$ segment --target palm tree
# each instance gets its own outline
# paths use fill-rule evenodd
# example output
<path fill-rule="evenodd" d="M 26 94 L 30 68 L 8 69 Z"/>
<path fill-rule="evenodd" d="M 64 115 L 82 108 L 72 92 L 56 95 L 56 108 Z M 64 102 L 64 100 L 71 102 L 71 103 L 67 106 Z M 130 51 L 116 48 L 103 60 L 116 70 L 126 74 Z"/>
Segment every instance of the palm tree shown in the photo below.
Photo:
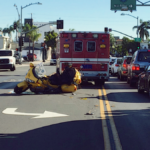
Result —
<path fill-rule="evenodd" d="M 31 26 L 29 24 L 25 24 L 24 28 L 23 26 L 23 31 L 26 32 L 31 30 Z M 31 34 L 30 31 L 27 35 L 27 36 L 29 39 L 29 55 L 30 53 L 30 44 L 31 38 Z"/>
<path fill-rule="evenodd" d="M 41 34 L 39 32 L 38 34 L 36 30 L 35 32 L 32 32 L 31 39 L 31 40 L 33 43 L 33 52 L 32 53 L 34 57 L 34 55 L 34 42 L 37 41 L 38 41 L 38 40 L 41 36 Z M 34 58 L 33 56 L 32 58 L 33 60 L 31 61 L 34 61 Z"/>
<path fill-rule="evenodd" d="M 37 32 L 37 27 L 36 26 L 32 26 L 32 27 L 28 24 L 26 24 L 24 28 L 24 30 L 25 32 L 30 31 L 30 32 L 26 34 L 27 37 L 29 37 L 29 41 L 31 40 L 33 44 L 32 47 L 33 45 L 33 49 L 32 53 L 34 56 L 34 42 L 37 41 L 38 41 L 38 40 L 41 36 L 41 34 Z M 36 29 L 35 30 L 29 31 L 32 29 Z M 32 57 L 33 59 L 34 61 L 34 57 Z M 29 42 L 29 43 L 30 43 L 31 42 Z M 30 46 L 29 45 L 29 47 L 30 47 Z M 29 50 L 30 50 L 30 49 L 29 48 Z M 29 52 L 30 54 L 30 51 Z"/>
<path fill-rule="evenodd" d="M 6 35 L 6 32 L 10 38 L 11 39 L 12 38 L 12 34 L 10 33 L 14 32 L 14 30 L 13 26 L 8 27 L 10 28 L 4 28 L 3 30 L 3 34 Z"/>
<path fill-rule="evenodd" d="M 20 21 L 18 20 L 16 21 L 14 21 L 13 26 L 16 22 L 17 27 L 16 30 L 16 42 L 18 38 L 18 35 L 17 35 L 20 23 Z"/>
<path fill-rule="evenodd" d="M 143 41 L 144 40 L 144 36 L 145 36 L 147 40 L 149 36 L 148 28 L 149 30 L 150 28 L 149 22 L 144 21 L 144 23 L 141 19 L 140 23 L 141 22 L 140 26 L 134 26 L 133 29 L 136 29 L 137 27 L 137 31 L 140 35 L 140 37 Z"/>

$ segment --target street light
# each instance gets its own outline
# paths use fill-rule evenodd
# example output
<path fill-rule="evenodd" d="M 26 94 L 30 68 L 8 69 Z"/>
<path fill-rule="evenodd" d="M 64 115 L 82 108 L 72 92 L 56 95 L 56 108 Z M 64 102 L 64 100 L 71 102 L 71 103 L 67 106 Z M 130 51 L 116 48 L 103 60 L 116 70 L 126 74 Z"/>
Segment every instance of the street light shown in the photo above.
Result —
<path fill-rule="evenodd" d="M 22 9 L 26 8 L 27 7 L 35 4 L 42 5 L 42 3 L 38 2 L 36 3 L 32 3 L 27 5 L 23 7 L 21 5 L 21 33 L 22 31 Z"/>
<path fill-rule="evenodd" d="M 137 19 L 137 39 L 138 37 L 138 17 L 133 16 L 129 14 L 125 14 L 123 13 L 120 15 L 124 15 L 122 16 L 126 15 L 130 16 L 136 19 Z"/>

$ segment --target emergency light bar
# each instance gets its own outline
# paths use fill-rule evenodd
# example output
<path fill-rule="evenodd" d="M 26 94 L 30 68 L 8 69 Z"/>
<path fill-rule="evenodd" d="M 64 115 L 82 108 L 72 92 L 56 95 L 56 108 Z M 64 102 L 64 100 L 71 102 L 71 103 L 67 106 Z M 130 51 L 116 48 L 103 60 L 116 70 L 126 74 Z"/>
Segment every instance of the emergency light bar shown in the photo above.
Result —
<path fill-rule="evenodd" d="M 98 38 L 98 34 L 93 34 L 94 39 L 95 38 Z"/>

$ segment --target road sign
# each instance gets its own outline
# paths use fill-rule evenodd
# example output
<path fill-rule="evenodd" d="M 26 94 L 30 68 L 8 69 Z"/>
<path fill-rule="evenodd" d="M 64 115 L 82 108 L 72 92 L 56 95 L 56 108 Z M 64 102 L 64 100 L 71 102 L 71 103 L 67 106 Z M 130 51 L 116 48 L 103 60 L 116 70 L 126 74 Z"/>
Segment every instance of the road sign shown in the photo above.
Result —
<path fill-rule="evenodd" d="M 111 0 L 111 10 L 116 10 L 114 11 L 119 10 L 124 11 L 131 10 L 129 11 L 136 10 L 136 0 Z"/>
<path fill-rule="evenodd" d="M 135 42 L 141 42 L 141 38 L 134 38 Z"/>

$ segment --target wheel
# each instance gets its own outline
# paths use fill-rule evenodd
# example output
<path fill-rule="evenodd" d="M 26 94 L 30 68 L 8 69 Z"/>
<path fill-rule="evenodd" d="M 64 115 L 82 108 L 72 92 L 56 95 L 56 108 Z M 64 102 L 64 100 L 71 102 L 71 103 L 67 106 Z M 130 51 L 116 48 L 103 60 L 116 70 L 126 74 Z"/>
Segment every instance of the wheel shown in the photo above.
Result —
<path fill-rule="evenodd" d="M 14 71 L 15 70 L 15 66 L 13 64 L 13 67 L 9 70 Z"/>
<path fill-rule="evenodd" d="M 127 82 L 129 85 L 129 78 L 127 76 Z"/>
<path fill-rule="evenodd" d="M 140 80 L 138 80 L 138 93 L 144 93 L 144 90 L 142 89 L 140 89 Z"/>
<path fill-rule="evenodd" d="M 129 82 L 131 88 L 132 87 L 133 87 L 134 84 L 131 78 L 130 80 L 130 84 Z"/>
<path fill-rule="evenodd" d="M 148 93 L 150 99 L 150 83 L 149 86 Z"/>
<path fill-rule="evenodd" d="M 120 79 L 120 76 L 118 72 L 118 77 L 117 75 L 118 79 Z"/>
<path fill-rule="evenodd" d="M 22 87 L 19 88 L 17 85 L 14 89 L 14 91 L 16 94 L 20 94 L 28 89 L 29 88 L 27 88 L 23 90 L 22 91 Z"/>
<path fill-rule="evenodd" d="M 124 81 L 122 80 L 124 79 L 122 75 L 120 73 L 120 81 Z"/>

